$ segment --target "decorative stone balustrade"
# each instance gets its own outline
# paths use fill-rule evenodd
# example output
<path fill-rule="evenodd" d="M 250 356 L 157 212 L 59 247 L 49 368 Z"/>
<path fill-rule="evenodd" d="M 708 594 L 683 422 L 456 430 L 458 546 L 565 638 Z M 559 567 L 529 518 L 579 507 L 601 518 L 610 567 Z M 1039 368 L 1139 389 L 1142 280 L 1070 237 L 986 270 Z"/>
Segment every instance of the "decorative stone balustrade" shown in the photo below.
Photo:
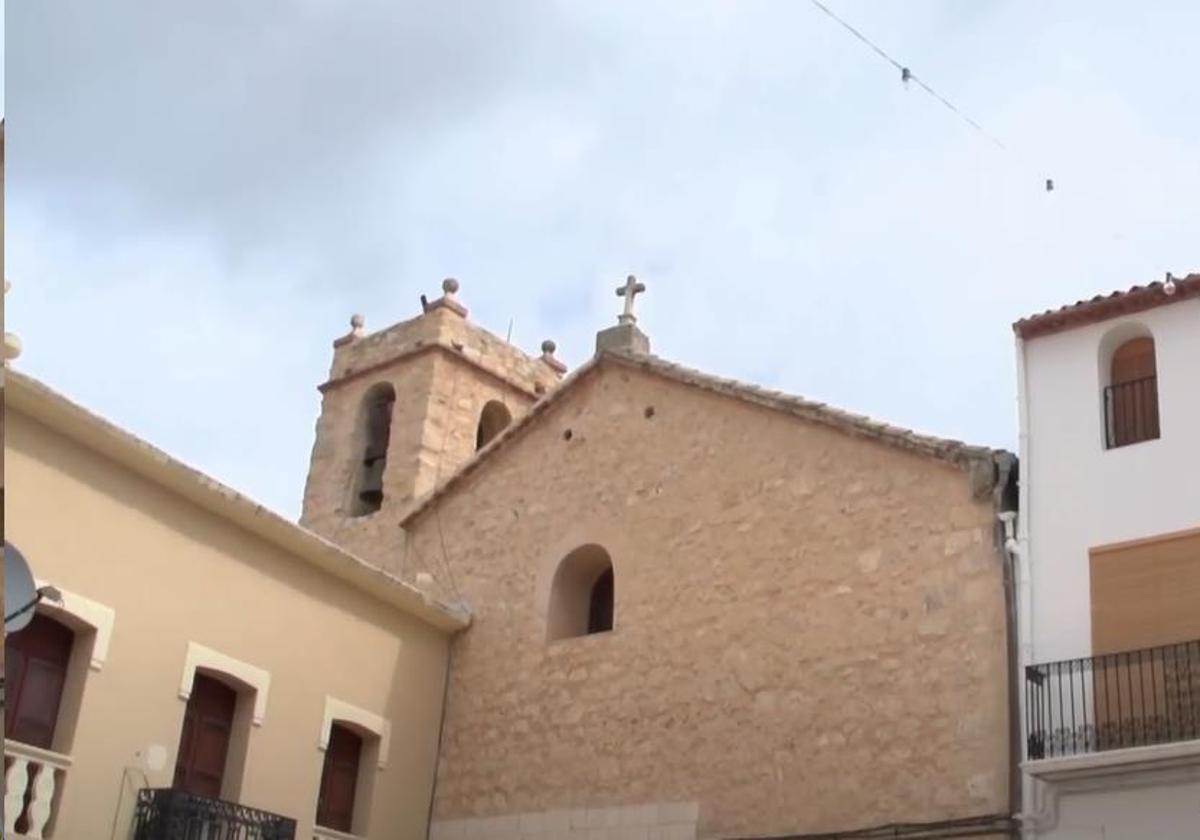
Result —
<path fill-rule="evenodd" d="M 56 795 L 71 764 L 71 757 L 11 740 L 6 740 L 4 750 L 5 775 L 4 822 L 4 836 L 15 838 L 51 838 L 58 804 Z"/>

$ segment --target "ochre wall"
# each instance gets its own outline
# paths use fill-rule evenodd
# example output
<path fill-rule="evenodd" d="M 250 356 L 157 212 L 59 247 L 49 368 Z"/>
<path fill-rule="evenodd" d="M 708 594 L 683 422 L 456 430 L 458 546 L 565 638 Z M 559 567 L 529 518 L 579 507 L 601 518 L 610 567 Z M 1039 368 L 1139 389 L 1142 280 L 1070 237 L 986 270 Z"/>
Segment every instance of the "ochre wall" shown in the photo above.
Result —
<path fill-rule="evenodd" d="M 474 612 L 474 625 L 456 640 L 434 818 L 459 829 L 457 819 L 668 802 L 699 802 L 699 836 L 730 836 L 831 831 L 903 820 L 932 820 L 1008 810 L 1007 662 L 1002 568 L 991 501 L 972 500 L 965 470 L 647 374 L 602 366 L 529 430 L 491 455 L 491 462 L 410 524 L 409 563 L 424 561 L 447 597 L 463 596 Z M 545 620 L 551 578 L 559 560 L 575 547 L 592 541 L 609 550 L 617 573 L 615 631 L 547 644 Z"/>
<path fill-rule="evenodd" d="M 170 786 L 185 704 L 178 695 L 188 642 L 194 641 L 271 672 L 266 720 L 251 729 L 240 802 L 298 819 L 300 837 L 310 838 L 323 757 L 318 745 L 326 694 L 389 718 L 392 725 L 390 762 L 376 777 L 370 838 L 425 838 L 449 641 L 443 634 L 83 448 L 10 408 L 6 426 L 7 536 L 20 547 L 40 579 L 116 609 L 110 654 L 101 671 L 87 671 L 74 738 L 64 749 L 74 760 L 66 778 L 56 840 L 85 840 L 108 835 L 116 818 L 120 837 L 130 824 L 133 788 L 143 786 L 137 771 L 139 754 L 155 743 L 167 749 L 166 767 L 149 775 L 150 786 Z"/>

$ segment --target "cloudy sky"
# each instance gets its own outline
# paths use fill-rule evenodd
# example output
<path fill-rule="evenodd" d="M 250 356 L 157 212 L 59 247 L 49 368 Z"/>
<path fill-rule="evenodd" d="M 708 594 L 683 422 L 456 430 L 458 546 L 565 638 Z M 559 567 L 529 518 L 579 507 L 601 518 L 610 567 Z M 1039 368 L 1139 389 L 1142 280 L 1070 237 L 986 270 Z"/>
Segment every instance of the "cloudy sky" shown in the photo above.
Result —
<path fill-rule="evenodd" d="M 595 330 L 612 323 L 619 306 L 612 289 L 631 271 L 648 284 L 639 312 L 657 353 L 689 365 L 806 395 L 919 429 L 984 444 L 1015 446 L 1013 320 L 1038 309 L 1200 268 L 1200 100 L 1195 57 L 1200 3 L 1049 2 L 825 0 L 1004 143 L 1003 151 L 917 87 L 805 0 L 678 0 L 671 2 L 220 0 L 184 4 L 145 0 L 37 0 L 7 4 L 7 325 L 26 345 L 17 367 L 289 516 L 297 514 L 330 343 L 361 310 L 371 330 L 414 315 L 446 275 L 459 277 L 473 320 L 531 350 L 551 336 L 572 366 L 589 356 Z"/>

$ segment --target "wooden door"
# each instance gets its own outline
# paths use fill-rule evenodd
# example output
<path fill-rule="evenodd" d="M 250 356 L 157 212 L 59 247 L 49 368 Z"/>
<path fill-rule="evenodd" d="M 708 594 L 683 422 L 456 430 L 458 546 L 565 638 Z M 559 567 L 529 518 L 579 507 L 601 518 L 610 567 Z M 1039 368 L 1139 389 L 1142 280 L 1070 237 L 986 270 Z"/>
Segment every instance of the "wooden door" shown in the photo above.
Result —
<path fill-rule="evenodd" d="M 1110 396 L 1107 410 L 1110 414 L 1110 446 L 1119 446 L 1142 441 L 1156 439 L 1160 436 L 1156 371 L 1155 345 L 1153 339 L 1146 337 L 1133 339 L 1123 344 L 1115 351 L 1111 363 Z"/>
<path fill-rule="evenodd" d="M 173 787 L 178 790 L 214 799 L 220 798 L 237 697 L 236 691 L 210 677 L 197 673 L 185 713 L 178 752 Z"/>
<path fill-rule="evenodd" d="M 7 635 L 5 641 L 5 686 L 6 690 L 5 737 L 44 749 L 52 749 L 55 729 L 70 657 L 74 642 L 74 633 L 68 628 L 45 615 L 37 614 L 23 630 Z"/>
<path fill-rule="evenodd" d="M 356 788 L 363 739 L 349 729 L 333 723 L 325 755 L 317 812 L 317 824 L 323 827 L 350 833 L 352 828 Z"/>

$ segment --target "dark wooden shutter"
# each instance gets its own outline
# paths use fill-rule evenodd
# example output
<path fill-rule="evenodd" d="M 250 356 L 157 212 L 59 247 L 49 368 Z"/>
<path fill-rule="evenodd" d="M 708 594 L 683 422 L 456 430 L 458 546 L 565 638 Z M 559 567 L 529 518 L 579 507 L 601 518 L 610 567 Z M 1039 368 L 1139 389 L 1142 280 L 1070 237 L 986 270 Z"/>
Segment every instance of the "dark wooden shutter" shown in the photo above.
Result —
<path fill-rule="evenodd" d="M 74 642 L 74 634 L 70 629 L 48 617 L 38 613 L 24 630 L 5 636 L 5 671 L 6 693 L 5 737 L 44 749 L 52 749 L 54 734 L 71 652 Z"/>
<path fill-rule="evenodd" d="M 1114 353 L 1111 366 L 1111 384 L 1120 384 L 1156 375 L 1155 346 L 1152 338 L 1137 338 L 1124 343 Z"/>
<path fill-rule="evenodd" d="M 356 787 L 363 740 L 349 729 L 333 723 L 325 754 L 317 812 L 317 823 L 323 827 L 346 832 L 352 832 Z"/>
<path fill-rule="evenodd" d="M 193 794 L 216 799 L 220 798 L 225 767 L 237 698 L 237 692 L 214 679 L 198 673 L 195 677 L 191 695 L 187 703 L 177 758 L 174 781 L 174 788 Z"/>

